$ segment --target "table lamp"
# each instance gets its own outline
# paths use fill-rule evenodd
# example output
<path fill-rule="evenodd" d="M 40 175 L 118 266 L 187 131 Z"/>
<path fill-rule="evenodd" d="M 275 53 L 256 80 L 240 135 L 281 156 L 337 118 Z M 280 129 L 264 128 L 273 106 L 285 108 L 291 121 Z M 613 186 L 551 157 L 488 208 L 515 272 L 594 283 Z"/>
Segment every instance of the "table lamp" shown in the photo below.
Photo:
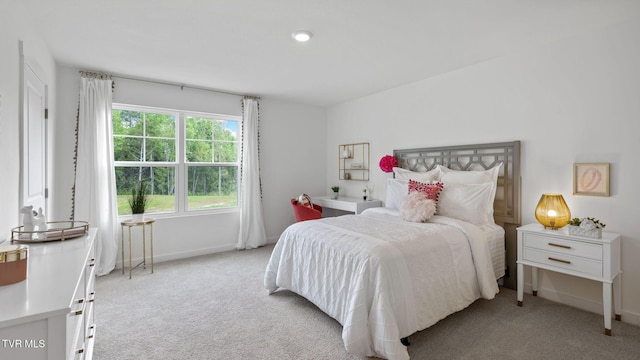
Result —
<path fill-rule="evenodd" d="M 547 229 L 556 230 L 568 224 L 571 218 L 570 211 L 562 195 L 560 194 L 542 194 L 535 211 L 535 218 Z"/>

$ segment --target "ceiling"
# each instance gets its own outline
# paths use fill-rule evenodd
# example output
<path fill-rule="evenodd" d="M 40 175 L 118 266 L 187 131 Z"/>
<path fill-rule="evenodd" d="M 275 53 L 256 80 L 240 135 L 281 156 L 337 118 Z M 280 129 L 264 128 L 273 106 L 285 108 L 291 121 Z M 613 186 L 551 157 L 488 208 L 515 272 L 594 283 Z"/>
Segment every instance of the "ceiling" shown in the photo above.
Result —
<path fill-rule="evenodd" d="M 638 0 L 300 0 L 22 0 L 32 15 L 53 56 L 60 64 L 127 77 L 272 98 L 325 107 L 409 83 L 578 34 L 591 28 L 607 26 L 638 15 Z M 315 36 L 307 43 L 296 43 L 290 35 L 294 30 L 310 30 Z"/>

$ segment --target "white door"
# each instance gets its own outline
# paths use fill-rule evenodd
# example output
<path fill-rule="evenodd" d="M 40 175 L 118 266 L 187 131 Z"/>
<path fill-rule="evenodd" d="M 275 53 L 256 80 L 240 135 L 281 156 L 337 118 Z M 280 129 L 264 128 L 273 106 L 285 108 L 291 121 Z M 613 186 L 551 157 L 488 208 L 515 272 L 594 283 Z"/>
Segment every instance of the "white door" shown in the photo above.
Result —
<path fill-rule="evenodd" d="M 22 138 L 21 190 L 22 206 L 31 204 L 36 212 L 40 207 L 46 212 L 46 152 L 46 126 L 45 119 L 46 97 L 46 87 L 43 81 L 38 77 L 29 64 L 24 62 L 24 80 Z"/>

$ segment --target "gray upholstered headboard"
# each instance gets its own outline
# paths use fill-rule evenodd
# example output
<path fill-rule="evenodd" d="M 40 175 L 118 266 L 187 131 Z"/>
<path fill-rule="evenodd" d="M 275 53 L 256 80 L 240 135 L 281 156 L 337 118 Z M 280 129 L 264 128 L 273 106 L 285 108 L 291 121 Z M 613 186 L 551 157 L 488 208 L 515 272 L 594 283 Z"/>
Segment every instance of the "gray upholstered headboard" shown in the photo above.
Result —
<path fill-rule="evenodd" d="M 520 141 L 500 143 L 423 148 L 402 150 L 394 150 L 394 155 L 398 162 L 399 167 L 415 171 L 427 171 L 432 169 L 437 165 L 442 165 L 455 170 L 483 170 L 488 169 L 501 162 L 503 163 L 497 185 L 496 197 L 494 203 L 494 216 L 495 222 L 503 227 L 505 232 L 506 262 L 507 266 L 503 286 L 516 289 L 516 268 L 517 238 L 516 229 L 521 223 L 521 190 L 520 157 Z"/>

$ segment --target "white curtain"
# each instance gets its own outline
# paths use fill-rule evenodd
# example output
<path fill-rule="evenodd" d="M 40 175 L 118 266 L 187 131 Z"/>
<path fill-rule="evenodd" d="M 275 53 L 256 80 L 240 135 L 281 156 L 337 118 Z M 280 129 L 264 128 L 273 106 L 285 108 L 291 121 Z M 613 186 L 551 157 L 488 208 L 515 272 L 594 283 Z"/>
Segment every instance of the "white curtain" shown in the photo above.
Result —
<path fill-rule="evenodd" d="M 78 122 L 76 170 L 74 205 L 73 214 L 75 219 L 88 221 L 91 227 L 98 227 L 96 246 L 97 275 L 108 274 L 115 266 L 118 244 L 117 203 L 116 198 L 112 134 L 112 80 L 89 74 L 82 74 Z"/>
<path fill-rule="evenodd" d="M 240 198 L 240 225 L 239 238 L 235 249 L 252 249 L 266 244 L 266 236 L 264 225 L 261 190 L 259 159 L 259 107 L 258 100 L 254 98 L 244 97 L 243 102 L 242 139 L 241 164 L 240 175 L 241 177 L 239 194 Z"/>

